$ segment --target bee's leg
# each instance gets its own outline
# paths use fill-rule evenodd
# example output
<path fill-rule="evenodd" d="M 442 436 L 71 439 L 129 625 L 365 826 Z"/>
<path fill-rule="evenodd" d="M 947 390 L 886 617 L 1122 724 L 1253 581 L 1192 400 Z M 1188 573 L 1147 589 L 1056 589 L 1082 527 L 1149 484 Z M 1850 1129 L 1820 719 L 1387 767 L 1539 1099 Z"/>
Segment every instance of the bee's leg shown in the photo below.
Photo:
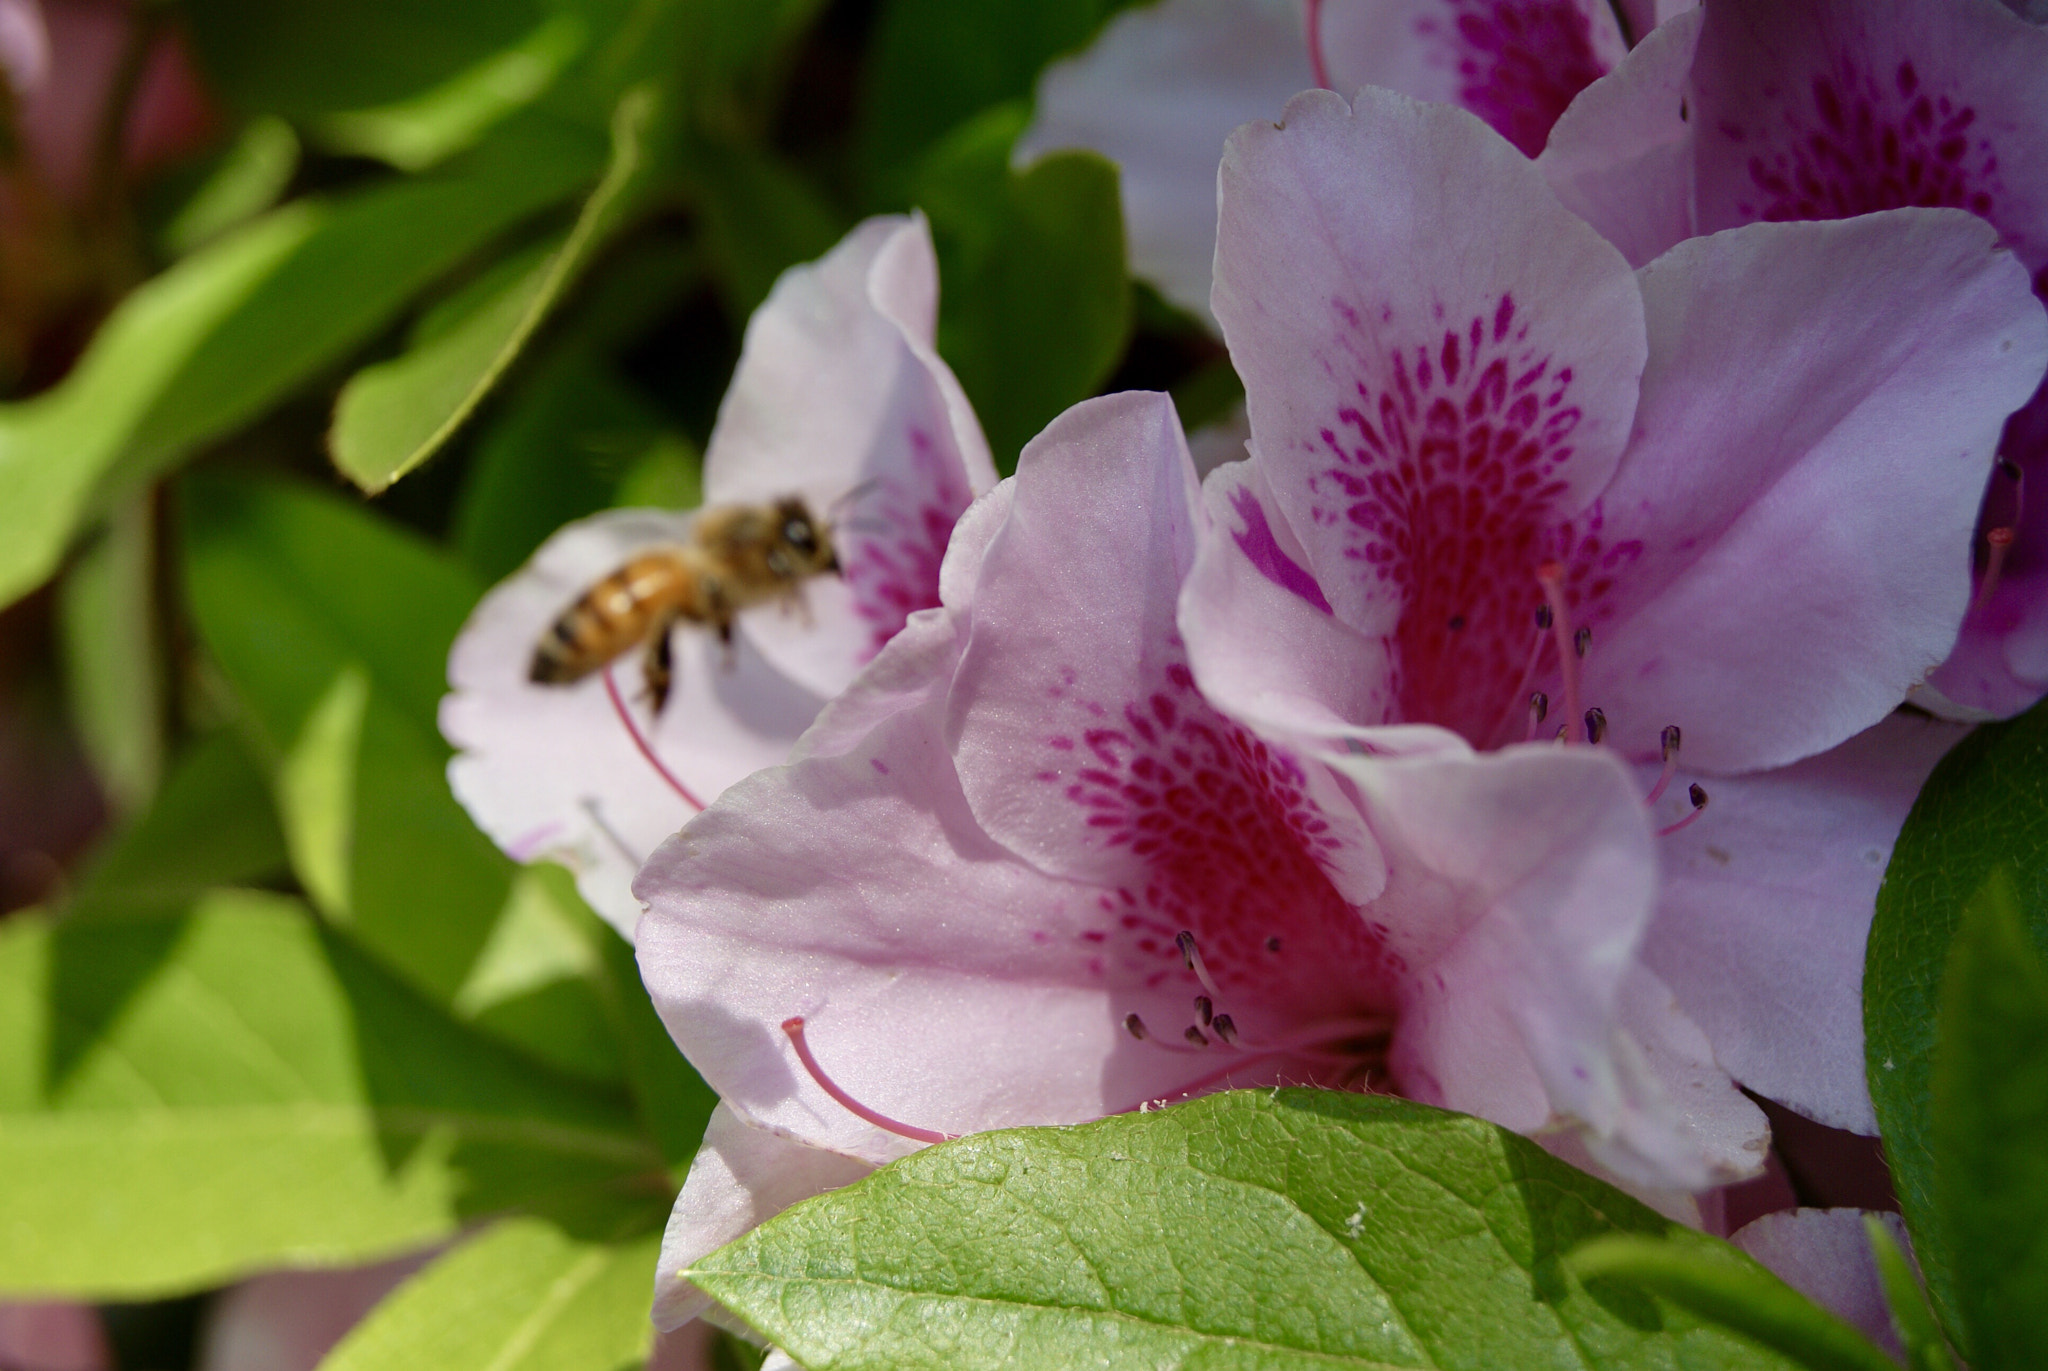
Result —
<path fill-rule="evenodd" d="M 652 712 L 658 716 L 664 708 L 672 685 L 672 630 L 678 617 L 671 614 L 657 620 L 646 643 L 642 664 L 644 681 Z"/>
<path fill-rule="evenodd" d="M 735 668 L 736 662 L 733 640 L 733 627 L 735 612 L 719 581 L 707 577 L 704 584 L 703 608 L 706 620 L 716 633 L 722 648 L 722 666 L 729 671 Z"/>
<path fill-rule="evenodd" d="M 814 627 L 815 621 L 804 585 L 800 583 L 791 588 L 783 600 L 783 609 L 786 614 L 793 613 L 802 627 L 808 629 Z"/>

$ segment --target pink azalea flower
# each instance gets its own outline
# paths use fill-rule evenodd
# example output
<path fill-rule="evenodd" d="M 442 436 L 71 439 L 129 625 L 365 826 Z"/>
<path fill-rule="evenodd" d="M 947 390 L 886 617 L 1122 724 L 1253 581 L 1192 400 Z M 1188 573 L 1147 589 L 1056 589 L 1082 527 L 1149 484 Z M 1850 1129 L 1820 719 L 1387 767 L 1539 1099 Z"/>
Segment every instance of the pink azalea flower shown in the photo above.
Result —
<path fill-rule="evenodd" d="M 1210 534 L 1184 441 L 1165 397 L 1125 393 L 1077 405 L 1027 448 L 1016 476 L 968 511 L 946 556 L 939 610 L 917 615 L 810 731 L 791 764 L 744 780 L 655 854 L 635 886 L 649 907 L 638 940 L 643 977 L 675 1040 L 724 1100 L 670 1222 L 656 1318 L 679 1321 L 704 1305 L 677 1275 L 693 1259 L 785 1205 L 947 1135 L 998 1127 L 1078 1121 L 1224 1087 L 1290 1082 L 1397 1091 L 1534 1132 L 1553 1130 L 1638 1182 L 1696 1188 L 1757 1169 L 1766 1127 L 1713 1062 L 1705 1041 L 1634 957 L 1655 893 L 1655 841 L 1633 775 L 1607 750 L 1522 747 L 1482 756 L 1448 734 L 1410 758 L 1365 758 L 1342 748 L 1282 746 L 1217 712 L 1197 689 L 1175 619 L 1182 582 Z"/>
<path fill-rule="evenodd" d="M 1368 83 L 1469 108 L 1532 156 L 1541 150 L 1552 124 L 1583 87 L 1615 66 L 1628 46 L 1609 0 L 1169 0 L 1120 14 L 1087 52 L 1049 68 L 1039 85 L 1036 120 L 1017 145 L 1020 159 L 1066 147 L 1094 148 L 1119 163 L 1132 269 L 1197 316 L 1207 317 L 1216 222 L 1215 166 L 1227 135 L 1247 120 L 1274 118 L 1295 93 L 1319 84 L 1346 93 Z M 1632 0 L 1621 8 L 1637 37 L 1688 0 Z"/>
<path fill-rule="evenodd" d="M 641 910 L 629 891 L 633 874 L 653 847 L 739 777 L 782 760 L 825 701 L 839 692 L 915 610 L 937 603 L 938 568 L 955 517 L 996 479 L 986 442 L 959 385 L 932 348 L 937 296 L 936 262 L 923 218 L 895 216 L 867 220 L 818 263 L 789 270 L 748 326 L 742 357 L 707 450 L 703 488 L 707 506 L 801 496 L 832 528 L 844 576 L 808 582 L 803 613 L 773 606 L 741 614 L 730 654 L 706 631 L 686 625 L 674 635 L 674 684 L 665 710 L 651 719 L 640 695 L 637 653 L 572 686 L 532 684 L 527 675 L 535 646 L 565 606 L 639 550 L 687 540 L 696 514 L 622 509 L 570 524 L 481 602 L 453 648 L 441 728 L 461 753 L 449 766 L 452 788 L 482 828 L 519 861 L 548 857 L 570 866 L 590 904 L 629 937 Z"/>
<path fill-rule="evenodd" d="M 1639 766 L 1675 845 L 1644 955 L 1739 1080 L 1837 1126 L 1874 1128 L 1863 1083 L 1858 983 L 1871 897 L 1911 798 L 1956 731 L 1901 721 L 1830 753 L 1884 718 L 1948 651 L 1971 595 L 1967 546 L 2002 417 L 2028 396 L 2048 360 L 2048 326 L 2019 266 L 1982 221 L 1952 210 L 1905 209 L 1833 223 L 1753 225 L 1688 240 L 1636 273 L 1593 229 L 1561 206 L 1531 162 L 1464 112 L 1365 89 L 1353 109 L 1328 92 L 1298 96 L 1282 126 L 1248 125 L 1223 161 L 1215 307 L 1247 391 L 1254 457 L 1213 474 L 1205 492 L 1218 529 L 1189 580 L 1181 620 L 1201 688 L 1227 713 L 1274 738 L 1341 738 L 1381 755 L 1589 734 Z M 1714 779 L 1715 812 L 1688 811 L 1679 765 Z"/>
<path fill-rule="evenodd" d="M 1990 0 L 1725 0 L 1666 28 L 1584 96 L 1559 124 L 1542 162 L 1563 198 L 1640 264 L 1687 236 L 1753 222 L 1830 219 L 1904 206 L 1952 206 L 1986 217 L 2048 298 L 2048 32 Z M 1929 679 L 1927 703 L 1973 717 L 2014 714 L 2048 692 L 2048 390 L 2010 419 L 1998 472 L 1985 496 L 1974 549 L 1975 594 L 1953 654 Z"/>
<path fill-rule="evenodd" d="M 24 1371 L 109 1371 L 114 1361 L 98 1314 L 90 1305 L 54 1302 L 0 1304 L 0 1365 Z"/>

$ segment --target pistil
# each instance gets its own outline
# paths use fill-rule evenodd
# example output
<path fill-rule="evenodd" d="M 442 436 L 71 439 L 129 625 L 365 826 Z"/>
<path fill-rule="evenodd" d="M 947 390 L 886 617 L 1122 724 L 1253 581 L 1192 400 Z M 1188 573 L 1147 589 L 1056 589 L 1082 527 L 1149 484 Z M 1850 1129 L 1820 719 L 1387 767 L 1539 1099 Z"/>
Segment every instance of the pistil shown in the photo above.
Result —
<path fill-rule="evenodd" d="M 639 727 L 616 684 L 612 666 L 607 664 L 602 673 L 605 688 L 613 709 L 636 748 L 658 775 L 696 812 L 700 812 L 707 807 L 671 772 L 657 755 Z"/>
<path fill-rule="evenodd" d="M 800 1016 L 794 1016 L 782 1022 L 781 1027 L 790 1040 L 800 1062 L 818 1085 L 836 1102 L 856 1116 L 883 1130 L 918 1142 L 939 1143 L 953 1140 L 957 1135 L 926 1129 L 903 1123 L 868 1107 L 851 1097 L 827 1075 L 809 1048 L 805 1036 L 805 1019 Z"/>

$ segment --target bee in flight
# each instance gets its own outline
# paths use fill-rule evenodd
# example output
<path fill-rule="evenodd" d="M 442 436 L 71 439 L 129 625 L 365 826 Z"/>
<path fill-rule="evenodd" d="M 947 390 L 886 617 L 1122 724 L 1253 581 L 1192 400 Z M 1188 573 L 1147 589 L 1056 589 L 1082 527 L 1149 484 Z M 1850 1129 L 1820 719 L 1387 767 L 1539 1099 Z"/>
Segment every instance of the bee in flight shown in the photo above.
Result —
<path fill-rule="evenodd" d="M 535 647 L 528 678 L 540 684 L 568 684 L 600 669 L 636 645 L 644 643 L 643 673 L 654 711 L 660 712 L 671 687 L 670 631 L 679 621 L 709 626 L 730 647 L 733 619 L 742 609 L 798 593 L 807 578 L 840 570 L 829 532 L 799 497 L 787 497 L 765 505 L 739 504 L 707 508 L 697 516 L 687 543 L 646 549 L 588 589 L 556 618 Z"/>

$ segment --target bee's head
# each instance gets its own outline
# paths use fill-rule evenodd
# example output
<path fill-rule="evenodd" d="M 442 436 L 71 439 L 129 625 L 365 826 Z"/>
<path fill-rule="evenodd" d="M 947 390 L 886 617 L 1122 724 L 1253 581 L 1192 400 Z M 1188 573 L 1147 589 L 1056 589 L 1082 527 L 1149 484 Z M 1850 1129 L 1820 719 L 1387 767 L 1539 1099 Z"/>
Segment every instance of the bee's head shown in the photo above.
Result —
<path fill-rule="evenodd" d="M 800 497 L 786 497 L 775 504 L 776 521 L 775 538 L 778 544 L 785 548 L 799 576 L 839 571 L 839 566 L 828 528 L 811 513 L 806 503 Z"/>

